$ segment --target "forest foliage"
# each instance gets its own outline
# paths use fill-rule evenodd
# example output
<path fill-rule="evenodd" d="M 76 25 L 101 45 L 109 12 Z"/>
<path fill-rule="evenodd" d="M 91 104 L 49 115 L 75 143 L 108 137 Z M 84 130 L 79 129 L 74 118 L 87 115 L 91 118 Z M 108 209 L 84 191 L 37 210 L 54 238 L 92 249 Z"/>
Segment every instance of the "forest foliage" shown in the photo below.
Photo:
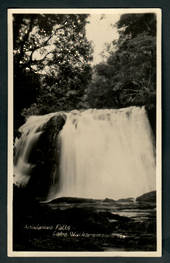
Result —
<path fill-rule="evenodd" d="M 117 108 L 135 105 L 145 105 L 149 108 L 155 108 L 156 92 L 156 18 L 154 14 L 126 14 L 121 16 L 121 17 L 117 24 L 119 31 L 119 37 L 117 41 L 113 41 L 111 46 L 109 49 L 109 55 L 107 60 L 105 63 L 101 63 L 95 66 L 93 70 L 93 77 L 87 92 L 91 107 L 103 108 L 107 107 L 112 108 Z"/>
<path fill-rule="evenodd" d="M 87 22 L 87 15 L 71 14 L 61 14 L 57 15 L 47 14 L 15 14 L 13 23 L 14 29 L 14 103 L 15 121 L 18 125 L 23 121 L 22 116 L 28 116 L 34 114 L 45 114 L 53 111 L 68 110 L 83 107 L 84 99 L 84 92 L 91 78 L 91 67 L 88 61 L 92 60 L 92 48 L 85 35 L 85 26 Z"/>
<path fill-rule="evenodd" d="M 118 40 L 113 40 L 107 49 L 108 55 L 105 61 L 94 66 L 91 65 L 93 51 L 92 46 L 86 37 L 86 26 L 88 15 L 84 14 L 15 14 L 13 18 L 14 39 L 14 123 L 16 128 L 23 123 L 25 117 L 34 114 L 45 114 L 50 112 L 66 110 L 90 108 L 118 108 L 136 105 L 144 105 L 150 110 L 155 110 L 156 104 L 156 18 L 155 14 L 144 13 L 146 14 L 127 14 L 121 15 L 120 19 L 117 23 L 119 34 Z"/>

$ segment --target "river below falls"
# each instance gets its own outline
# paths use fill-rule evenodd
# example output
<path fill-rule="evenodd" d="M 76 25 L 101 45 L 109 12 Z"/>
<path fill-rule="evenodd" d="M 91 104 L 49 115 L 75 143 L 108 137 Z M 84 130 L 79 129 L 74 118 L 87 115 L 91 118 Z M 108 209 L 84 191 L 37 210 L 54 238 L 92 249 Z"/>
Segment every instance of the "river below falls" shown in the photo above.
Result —
<path fill-rule="evenodd" d="M 117 201 L 110 199 L 101 200 L 63 197 L 54 200 L 48 203 L 35 203 L 18 201 L 14 202 L 14 222 L 13 226 L 14 230 L 14 234 L 13 245 L 14 251 L 76 251 L 156 251 L 156 206 L 155 202 L 149 201 L 144 201 L 136 202 L 130 199 Z"/>

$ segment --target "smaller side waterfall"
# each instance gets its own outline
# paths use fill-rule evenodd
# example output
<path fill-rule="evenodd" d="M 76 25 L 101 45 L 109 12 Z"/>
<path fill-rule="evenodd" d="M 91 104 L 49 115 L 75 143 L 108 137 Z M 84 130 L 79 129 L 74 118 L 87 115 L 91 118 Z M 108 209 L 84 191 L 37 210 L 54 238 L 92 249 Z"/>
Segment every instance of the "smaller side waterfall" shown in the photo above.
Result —
<path fill-rule="evenodd" d="M 105 110 L 99 110 L 91 109 L 83 111 L 73 111 L 69 113 L 54 113 L 42 116 L 35 116 L 30 118 L 20 129 L 22 136 L 15 144 L 14 173 L 14 184 L 24 187 L 31 185 L 34 189 L 35 194 L 41 188 L 46 190 L 46 199 L 52 199 L 58 197 L 81 197 L 101 199 L 108 198 L 117 199 L 121 198 L 136 197 L 145 193 L 156 189 L 156 180 L 155 157 L 152 133 L 145 109 L 144 107 L 130 107 L 117 110 L 113 109 Z"/>
<path fill-rule="evenodd" d="M 59 166 L 58 162 L 59 160 L 59 148 L 58 135 L 64 124 L 66 118 L 65 114 L 61 113 L 53 113 L 48 115 L 40 116 L 34 116 L 30 117 L 27 121 L 19 130 L 21 133 L 21 137 L 15 141 L 14 154 L 14 185 L 25 188 L 29 188 L 30 194 L 37 197 L 41 199 L 45 199 L 48 193 L 51 186 L 58 182 L 59 174 L 58 168 Z M 56 186 L 56 191 L 58 188 Z"/>
<path fill-rule="evenodd" d="M 35 145 L 39 138 L 42 133 L 41 129 L 45 123 L 51 116 L 49 115 L 45 117 L 47 118 L 41 118 L 41 116 L 33 116 L 28 119 L 28 120 L 19 130 L 22 134 L 20 139 L 16 138 L 14 148 L 14 184 L 23 187 L 27 185 L 30 179 L 32 172 L 31 172 L 34 166 L 29 161 L 32 149 L 36 146 Z"/>

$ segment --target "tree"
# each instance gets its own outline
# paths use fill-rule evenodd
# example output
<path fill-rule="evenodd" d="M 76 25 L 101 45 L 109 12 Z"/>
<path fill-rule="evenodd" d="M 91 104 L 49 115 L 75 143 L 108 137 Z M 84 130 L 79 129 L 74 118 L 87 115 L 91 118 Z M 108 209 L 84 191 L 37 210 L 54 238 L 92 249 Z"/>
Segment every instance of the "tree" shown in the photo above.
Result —
<path fill-rule="evenodd" d="M 121 38 L 126 35 L 127 36 L 131 38 L 131 39 L 137 37 L 137 35 L 141 34 L 141 33 L 145 32 L 154 37 L 155 35 L 156 37 L 156 15 L 153 13 L 144 13 L 139 14 L 125 14 L 121 16 L 119 21 L 117 22 L 117 26 L 119 30 L 119 33 L 123 33 L 124 34 L 120 35 L 119 41 L 123 39 Z"/>
<path fill-rule="evenodd" d="M 155 108 L 156 94 L 156 19 L 155 14 L 126 14 L 121 16 L 117 24 L 119 32 L 119 36 L 118 40 L 112 43 L 114 48 L 109 51 L 109 55 L 106 63 L 99 64 L 94 69 L 95 74 L 91 85 L 88 90 L 89 101 L 92 102 L 94 97 L 96 104 L 91 106 L 96 107 L 101 107 L 106 108 L 110 107 L 117 108 L 135 105 L 146 105 L 147 108 Z M 104 94 L 104 101 L 101 99 Z"/>
<path fill-rule="evenodd" d="M 14 31 L 14 94 L 15 116 L 15 123 L 18 116 L 24 115 L 45 113 L 57 110 L 72 109 L 70 108 L 81 107 L 81 97 L 83 102 L 84 91 L 90 79 L 91 73 L 91 69 L 89 62 L 92 58 L 92 51 L 90 43 L 87 41 L 85 33 L 85 26 L 87 22 L 87 15 L 81 14 L 15 14 L 13 23 Z"/>

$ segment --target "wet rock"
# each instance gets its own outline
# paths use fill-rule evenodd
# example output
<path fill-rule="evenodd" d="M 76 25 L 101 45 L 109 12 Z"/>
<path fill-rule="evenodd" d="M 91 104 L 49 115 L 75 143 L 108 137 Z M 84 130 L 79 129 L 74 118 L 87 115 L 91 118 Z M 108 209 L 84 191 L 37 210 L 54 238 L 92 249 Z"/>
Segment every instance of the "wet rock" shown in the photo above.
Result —
<path fill-rule="evenodd" d="M 106 198 L 102 201 L 107 203 L 111 203 L 115 204 L 116 201 L 112 199 Z"/>
<path fill-rule="evenodd" d="M 58 198 L 54 199 L 48 203 L 54 204 L 61 203 L 66 203 L 64 202 L 71 203 L 83 203 L 81 202 L 86 203 L 96 203 L 96 200 L 92 199 L 81 198 L 67 197 L 60 197 L 62 198 Z"/>
<path fill-rule="evenodd" d="M 126 202 L 124 203 L 128 202 L 129 204 L 129 202 L 134 203 L 135 201 L 135 199 L 133 198 L 125 198 L 117 200 L 117 202 Z"/>
<path fill-rule="evenodd" d="M 153 191 L 142 195 L 137 198 L 136 197 L 136 201 L 141 202 L 151 202 L 156 203 L 156 191 Z"/>

